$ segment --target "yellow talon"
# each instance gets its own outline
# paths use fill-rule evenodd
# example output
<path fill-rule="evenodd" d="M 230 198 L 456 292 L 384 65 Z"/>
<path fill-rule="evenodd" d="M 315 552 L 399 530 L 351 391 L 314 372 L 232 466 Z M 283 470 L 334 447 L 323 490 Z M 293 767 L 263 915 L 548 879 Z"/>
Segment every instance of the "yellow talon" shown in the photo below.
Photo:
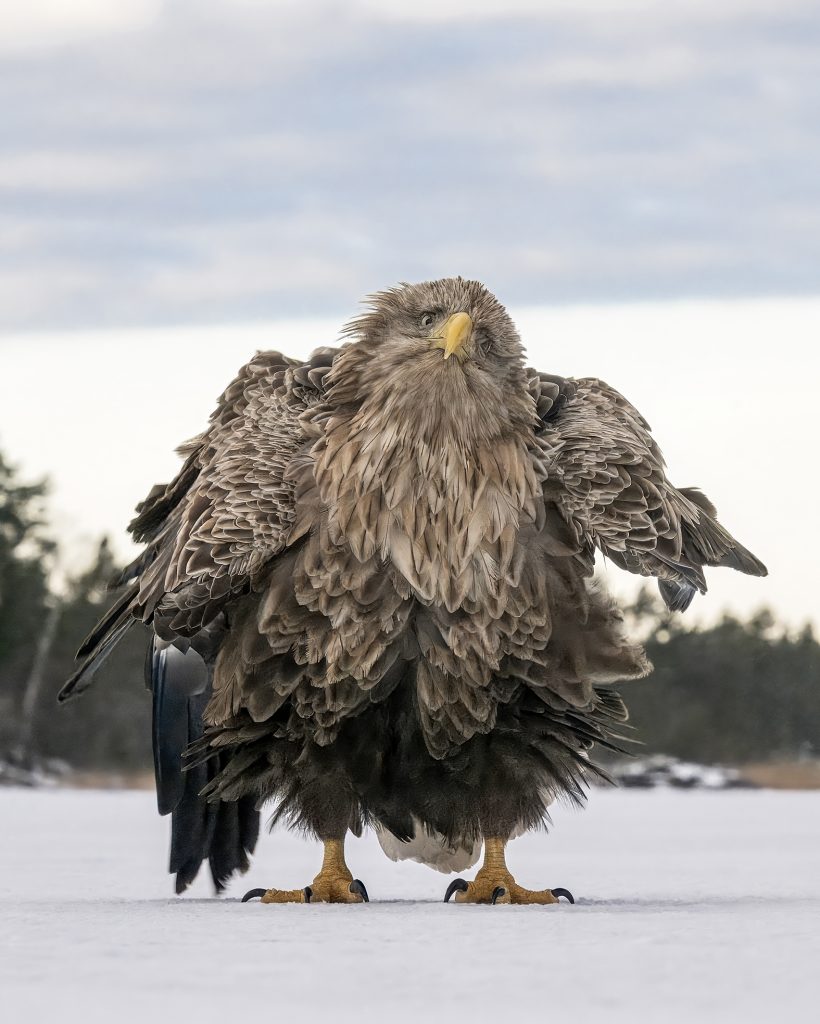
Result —
<path fill-rule="evenodd" d="M 456 902 L 462 903 L 466 902 L 482 904 L 508 903 L 517 904 L 536 904 L 545 905 L 558 903 L 560 895 L 566 897 L 570 903 L 575 903 L 572 895 L 565 889 L 530 890 L 519 886 L 507 867 L 505 859 L 505 841 L 499 838 L 490 837 L 485 839 L 485 850 L 484 861 L 473 882 L 467 882 L 462 879 L 456 879 L 448 887 L 445 897 L 445 903 L 454 893 Z"/>
<path fill-rule="evenodd" d="M 265 891 L 260 900 L 263 903 L 289 903 L 310 902 L 310 889 L 306 887 L 305 889 L 295 890 L 287 890 L 269 889 Z"/>
<path fill-rule="evenodd" d="M 324 844 L 324 856 L 321 869 L 309 886 L 294 890 L 262 889 L 252 890 L 243 897 L 242 903 L 257 896 L 261 897 L 261 903 L 306 903 L 317 902 L 340 903 L 354 903 L 369 902 L 369 898 L 364 884 L 353 877 L 344 859 L 344 840 L 326 840 Z"/>

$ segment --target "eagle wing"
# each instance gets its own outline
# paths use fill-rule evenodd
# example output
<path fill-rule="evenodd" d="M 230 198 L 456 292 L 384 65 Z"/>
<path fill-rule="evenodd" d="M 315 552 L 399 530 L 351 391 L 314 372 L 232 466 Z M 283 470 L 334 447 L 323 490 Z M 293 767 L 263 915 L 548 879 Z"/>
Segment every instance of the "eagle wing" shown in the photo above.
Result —
<path fill-rule="evenodd" d="M 301 504 L 299 522 L 296 513 L 300 480 L 297 469 L 311 443 L 302 418 L 324 396 L 324 378 L 338 349 L 323 348 L 302 363 L 275 352 L 260 352 L 242 368 L 219 400 L 206 430 L 179 448 L 185 463 L 170 484 L 155 486 L 139 507 L 129 529 L 133 537 L 147 546 L 116 582 L 126 585 L 126 591 L 86 639 L 77 655 L 84 661 L 61 690 L 61 702 L 87 688 L 97 668 L 136 619 L 150 624 L 161 639 L 204 636 L 230 599 L 250 589 L 258 573 L 295 538 L 310 529 L 310 503 Z"/>
<path fill-rule="evenodd" d="M 618 391 L 596 378 L 569 380 L 529 370 L 529 385 L 538 413 L 536 460 L 546 500 L 553 503 L 571 528 L 591 571 L 595 548 L 628 572 L 658 578 L 663 601 L 673 610 L 685 610 L 696 592 L 706 592 L 705 566 L 726 566 L 756 577 L 768 574 L 764 565 L 719 524 L 713 504 L 697 488 L 676 488 L 667 477 L 664 459 L 645 419 Z"/>
<path fill-rule="evenodd" d="M 63 702 L 88 687 L 96 670 L 136 620 L 151 624 L 154 633 L 146 665 L 146 683 L 152 693 L 154 761 L 159 812 L 172 815 L 170 871 L 176 874 L 176 892 L 184 891 L 207 859 L 217 892 L 233 873 L 246 871 L 260 828 L 255 795 L 244 794 L 234 801 L 209 801 L 202 793 L 230 762 L 230 752 L 218 751 L 207 761 L 182 768 L 184 752 L 203 737 L 205 708 L 212 695 L 216 657 L 226 634 L 227 620 L 222 610 L 232 598 L 249 590 L 270 561 L 310 526 L 311 501 L 300 501 L 300 463 L 311 443 L 305 421 L 324 394 L 324 378 L 336 351 L 322 348 L 304 364 L 273 352 L 260 352 L 240 372 L 221 397 L 206 431 L 179 449 L 185 462 L 172 483 L 154 487 L 138 509 L 129 531 L 147 547 L 117 581 L 127 589 L 84 642 L 77 655 L 84 661 L 58 694 Z"/>

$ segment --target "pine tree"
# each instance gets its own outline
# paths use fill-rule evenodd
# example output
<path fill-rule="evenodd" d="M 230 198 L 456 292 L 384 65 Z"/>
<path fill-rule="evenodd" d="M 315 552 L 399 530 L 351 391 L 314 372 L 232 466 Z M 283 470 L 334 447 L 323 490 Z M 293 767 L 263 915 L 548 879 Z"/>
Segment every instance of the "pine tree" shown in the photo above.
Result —
<path fill-rule="evenodd" d="M 48 611 L 48 576 L 55 545 L 45 533 L 43 503 L 48 489 L 45 481 L 27 484 L 20 481 L 17 471 L 0 452 L 0 749 L 10 746 L 19 734 L 25 688 L 36 654 L 36 638 Z"/>

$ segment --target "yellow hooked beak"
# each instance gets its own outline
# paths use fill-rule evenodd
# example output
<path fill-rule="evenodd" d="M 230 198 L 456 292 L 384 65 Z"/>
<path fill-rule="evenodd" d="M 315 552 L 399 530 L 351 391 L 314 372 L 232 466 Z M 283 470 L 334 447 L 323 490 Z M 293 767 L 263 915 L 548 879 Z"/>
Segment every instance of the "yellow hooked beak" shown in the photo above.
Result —
<path fill-rule="evenodd" d="M 463 311 L 450 316 L 436 333 L 430 336 L 433 342 L 432 348 L 444 349 L 444 360 L 455 354 L 460 359 L 464 358 L 466 354 L 463 349 L 472 332 L 473 322 L 470 316 Z"/>

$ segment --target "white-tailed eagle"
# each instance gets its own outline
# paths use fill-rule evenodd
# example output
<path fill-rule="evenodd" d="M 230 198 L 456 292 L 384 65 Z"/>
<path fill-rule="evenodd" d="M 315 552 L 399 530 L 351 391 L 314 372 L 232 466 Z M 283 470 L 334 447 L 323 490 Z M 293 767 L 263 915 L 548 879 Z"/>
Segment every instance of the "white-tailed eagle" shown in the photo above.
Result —
<path fill-rule="evenodd" d="M 551 903 L 566 890 L 524 890 L 510 875 L 503 857 L 507 839 L 542 822 L 555 797 L 582 798 L 584 780 L 598 771 L 586 753 L 594 744 L 611 745 L 627 710 L 610 683 L 644 675 L 651 669 L 640 645 L 626 637 L 617 607 L 592 579 L 596 550 L 627 571 L 657 578 L 667 606 L 681 611 L 705 585 L 704 566 L 726 566 L 751 575 L 765 575 L 765 567 L 724 529 L 701 491 L 673 487 L 646 421 L 617 391 L 597 379 L 564 379 L 527 368 L 519 334 L 503 306 L 478 282 L 456 278 L 394 288 L 371 297 L 369 310 L 346 328 L 346 344 L 318 350 L 307 362 L 261 351 L 244 367 L 222 396 L 206 430 L 180 449 L 185 461 L 174 482 L 152 489 L 129 529 L 145 550 L 124 574 L 125 592 L 80 649 L 83 663 L 61 693 L 62 700 L 85 689 L 98 665 L 135 620 L 154 632 L 147 673 L 154 700 L 154 743 L 160 811 L 173 813 L 171 868 L 181 891 L 207 858 L 218 888 L 236 870 L 245 870 L 257 836 L 260 805 L 272 800 L 276 817 L 306 830 L 326 845 L 323 869 L 303 890 L 253 890 L 266 902 L 367 899 L 343 860 L 344 836 L 374 825 L 388 855 L 413 857 L 446 871 L 474 864 L 483 843 L 486 859 L 474 882 L 453 882 L 459 900 Z"/>

